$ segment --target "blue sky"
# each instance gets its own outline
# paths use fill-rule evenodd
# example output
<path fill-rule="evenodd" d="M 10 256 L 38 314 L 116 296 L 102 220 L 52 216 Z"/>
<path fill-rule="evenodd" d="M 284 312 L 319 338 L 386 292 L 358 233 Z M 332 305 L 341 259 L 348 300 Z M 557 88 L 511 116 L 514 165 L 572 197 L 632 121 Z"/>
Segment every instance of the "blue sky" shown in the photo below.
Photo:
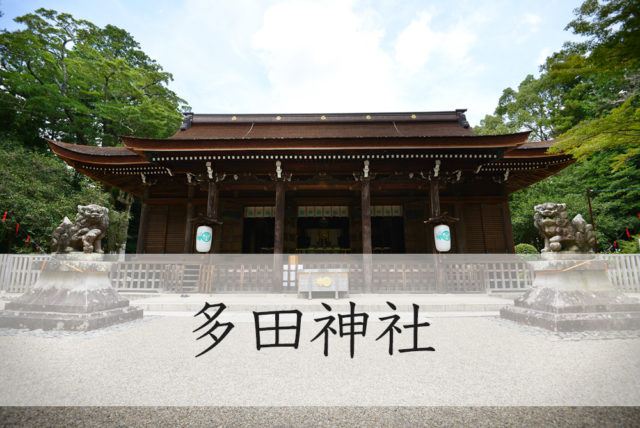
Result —
<path fill-rule="evenodd" d="M 497 1 L 325 0 L 321 1 L 303 0 L 166 1 L 20 0 L 0 0 L 0 28 L 19 29 L 13 18 L 43 7 L 73 14 L 75 18 L 88 20 L 100 26 L 111 24 L 127 30 L 141 44 L 141 48 L 175 77 L 170 87 L 190 104 L 196 113 L 308 113 L 452 110 L 458 108 L 468 108 L 467 117 L 474 126 L 487 114 L 492 113 L 504 88 L 517 85 L 528 74 L 536 74 L 544 58 L 575 37 L 564 30 L 580 0 Z"/>

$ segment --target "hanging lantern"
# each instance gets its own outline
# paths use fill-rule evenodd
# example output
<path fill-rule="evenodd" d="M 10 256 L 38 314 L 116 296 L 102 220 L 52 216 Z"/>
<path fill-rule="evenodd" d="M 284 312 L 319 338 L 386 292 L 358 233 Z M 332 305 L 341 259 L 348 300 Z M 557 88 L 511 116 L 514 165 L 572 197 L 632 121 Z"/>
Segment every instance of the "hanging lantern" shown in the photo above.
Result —
<path fill-rule="evenodd" d="M 451 238 L 450 227 L 445 224 L 439 224 L 434 227 L 434 232 L 435 244 L 437 251 L 442 252 L 447 252 L 451 250 Z"/>
<path fill-rule="evenodd" d="M 196 231 L 196 250 L 201 253 L 206 253 L 210 251 L 212 242 L 213 235 L 213 231 L 211 227 L 207 226 L 199 226 Z"/>

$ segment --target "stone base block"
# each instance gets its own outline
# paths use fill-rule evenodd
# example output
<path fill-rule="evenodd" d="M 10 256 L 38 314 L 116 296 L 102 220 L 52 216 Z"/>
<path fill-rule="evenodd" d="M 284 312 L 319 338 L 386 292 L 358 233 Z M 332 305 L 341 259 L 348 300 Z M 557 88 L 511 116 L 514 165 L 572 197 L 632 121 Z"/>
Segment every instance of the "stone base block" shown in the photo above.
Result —
<path fill-rule="evenodd" d="M 121 307 L 102 311 L 83 313 L 48 312 L 36 311 L 27 311 L 7 310 L 0 312 L 0 328 L 56 330 L 87 331 L 110 326 L 116 324 L 143 318 L 143 310 L 135 307 Z"/>
<path fill-rule="evenodd" d="M 594 312 L 566 313 L 549 312 L 541 310 L 514 306 L 500 309 L 501 317 L 516 322 L 543 328 L 553 331 L 560 332 L 594 331 L 611 330 L 633 330 L 640 329 L 640 307 L 638 311 L 616 312 Z"/>

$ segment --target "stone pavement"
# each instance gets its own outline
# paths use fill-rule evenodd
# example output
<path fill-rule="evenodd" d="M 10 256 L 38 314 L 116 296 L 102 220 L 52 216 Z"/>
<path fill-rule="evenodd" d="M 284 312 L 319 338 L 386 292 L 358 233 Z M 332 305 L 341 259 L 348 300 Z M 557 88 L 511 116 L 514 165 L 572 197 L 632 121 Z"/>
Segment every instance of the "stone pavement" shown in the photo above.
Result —
<path fill-rule="evenodd" d="M 349 301 L 355 302 L 358 310 L 372 312 L 386 312 L 390 310 L 386 302 L 391 302 L 396 306 L 398 312 L 412 312 L 412 304 L 419 304 L 421 313 L 428 313 L 432 316 L 497 316 L 501 307 L 513 304 L 513 299 L 522 294 L 517 292 L 510 293 L 490 294 L 479 293 L 475 294 L 352 294 L 335 299 L 332 293 L 314 294 L 314 298 L 310 300 L 306 298 L 306 294 L 268 294 L 260 293 L 231 294 L 224 293 L 216 294 L 194 293 L 189 294 L 163 293 L 121 292 L 120 294 L 129 299 L 131 305 L 141 308 L 148 314 L 181 315 L 198 312 L 206 302 L 215 303 L 221 302 L 225 304 L 228 312 L 243 312 L 298 309 L 304 312 L 324 312 L 321 302 L 328 303 L 336 313 L 349 310 Z M 5 303 L 21 295 L 5 293 L 0 295 L 0 310 L 4 308 Z M 628 296 L 640 299 L 640 293 L 627 293 Z"/>
<path fill-rule="evenodd" d="M 198 312 L 206 302 L 213 303 L 223 302 L 231 312 L 242 312 L 299 309 L 303 312 L 321 312 L 325 311 L 321 303 L 328 303 L 334 311 L 349 311 L 349 302 L 355 302 L 359 311 L 386 312 L 390 310 L 386 302 L 391 302 L 396 306 L 398 312 L 413 312 L 412 304 L 419 304 L 421 313 L 436 312 L 448 312 L 480 313 L 484 316 L 496 314 L 502 306 L 513 304 L 513 298 L 498 297 L 485 294 L 353 294 L 336 300 L 330 292 L 320 298 L 307 299 L 305 295 L 287 294 L 165 294 L 143 295 L 139 294 L 129 294 L 130 304 L 142 308 L 147 312 Z M 122 293 L 125 297 L 129 293 Z"/>

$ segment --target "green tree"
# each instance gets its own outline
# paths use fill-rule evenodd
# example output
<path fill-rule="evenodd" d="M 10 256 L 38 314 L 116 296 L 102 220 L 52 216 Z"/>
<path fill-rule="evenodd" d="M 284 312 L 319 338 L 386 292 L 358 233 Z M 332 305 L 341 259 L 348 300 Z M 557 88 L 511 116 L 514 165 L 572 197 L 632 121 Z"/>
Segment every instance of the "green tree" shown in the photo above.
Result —
<path fill-rule="evenodd" d="M 96 145 L 117 145 L 119 135 L 128 135 L 150 137 L 166 137 L 175 132 L 181 121 L 180 104 L 185 103 L 166 87 L 172 76 L 139 49 L 139 45 L 126 31 L 110 25 L 100 28 L 85 20 L 77 20 L 68 14 L 40 8 L 36 12 L 16 18 L 16 22 L 26 25 L 26 29 L 0 33 L 0 92 L 2 129 L 32 146 L 44 148 L 43 136 L 74 143 Z"/>
<path fill-rule="evenodd" d="M 527 76 L 516 90 L 506 88 L 493 115 L 488 115 L 475 130 L 478 134 L 515 132 L 525 129 L 532 129 L 531 140 L 558 139 L 551 151 L 570 153 L 580 161 L 556 175 L 514 194 L 511 206 L 515 243 L 530 243 L 541 249 L 542 243 L 532 223 L 533 207 L 542 202 L 566 202 L 572 216 L 578 213 L 589 220 L 586 189 L 597 189 L 591 194 L 595 225 L 600 249 L 605 251 L 627 226 L 633 233 L 640 231 L 638 218 L 640 194 L 640 118 L 638 86 L 640 79 L 638 71 L 640 3 L 621 0 L 587 0 L 576 12 L 577 18 L 566 27 L 575 33 L 586 37 L 585 41 L 578 43 L 566 43 L 562 50 L 551 55 L 541 68 L 540 77 Z"/>
<path fill-rule="evenodd" d="M 20 146 L 39 151 L 46 157 L 34 159 L 53 168 L 57 164 L 48 164 L 44 159 L 52 156 L 42 136 L 77 144 L 112 146 L 119 144 L 120 135 L 163 138 L 172 135 L 180 126 L 184 101 L 166 87 L 173 77 L 141 50 L 139 45 L 126 31 L 110 25 L 101 28 L 87 21 L 75 19 L 69 14 L 39 8 L 34 12 L 15 19 L 26 27 L 20 30 L 0 33 L 0 141 L 7 144 L 7 159 L 37 156 L 29 151 L 20 150 Z M 110 208 L 113 231 L 109 234 L 107 248 L 115 251 L 124 241 L 132 200 L 114 189 L 103 188 L 100 183 L 87 184 L 87 179 L 71 170 L 65 172 L 64 179 L 52 179 L 61 194 L 69 193 L 61 202 L 65 209 L 51 201 L 37 198 L 56 198 L 46 175 L 34 174 L 42 183 L 25 178 L 22 183 L 8 180 L 0 184 L 4 190 L 11 189 L 0 194 L 0 205 L 26 218 L 29 226 L 39 238 L 47 240 L 64 215 L 74 216 L 76 204 L 99 203 Z M 10 235 L 0 235 L 0 246 L 9 252 L 17 249 L 16 243 L 9 243 Z M 20 207 L 35 208 L 39 210 L 28 209 L 22 213 Z M 33 168 L 21 163 L 28 172 Z M 29 185 L 30 189 L 18 189 L 24 185 Z M 19 198 L 23 191 L 27 192 L 23 198 Z M 11 169 L 22 178 L 18 170 Z M 80 191 L 88 191 L 84 197 Z"/>
<path fill-rule="evenodd" d="M 534 206 L 546 202 L 565 202 L 571 217 L 580 214 L 590 223 L 590 214 L 586 194 L 586 190 L 593 190 L 591 194 L 592 208 L 599 250 L 604 251 L 616 240 L 620 233 L 627 228 L 633 233 L 640 230 L 640 220 L 637 216 L 640 211 L 640 184 L 640 161 L 634 160 L 635 167 L 611 172 L 610 167 L 611 159 L 620 153 L 613 151 L 601 151 L 584 162 L 574 164 L 557 174 L 531 186 L 513 194 L 510 205 L 515 243 L 530 243 L 540 249 L 544 246 L 533 224 Z"/>
<path fill-rule="evenodd" d="M 617 169 L 629 167 L 632 159 L 640 156 L 640 95 L 637 91 L 640 87 L 640 2 L 629 0 L 587 0 L 576 10 L 577 18 L 569 23 L 567 28 L 576 34 L 587 37 L 586 41 L 580 43 L 568 44 L 569 48 L 584 51 L 587 64 L 594 69 L 602 80 L 608 82 L 615 93 L 602 99 L 612 107 L 597 117 L 587 118 L 563 134 L 560 141 L 554 149 L 572 154 L 582 161 L 601 149 L 620 149 L 620 154 L 612 159 L 612 168 Z"/>
<path fill-rule="evenodd" d="M 2 139 L 0 143 L 0 214 L 8 213 L 6 221 L 0 224 L 0 253 L 13 252 L 33 252 L 37 249 L 33 242 L 37 243 L 43 251 L 49 251 L 52 232 L 66 215 L 73 221 L 77 212 L 77 205 L 86 205 L 94 202 L 110 209 L 110 223 L 105 244 L 105 251 L 116 251 L 126 238 L 126 231 L 122 233 L 122 222 L 126 220 L 123 213 L 117 211 L 108 194 L 87 177 L 79 176 L 61 160 L 48 154 L 35 151 L 24 147 L 21 143 Z M 20 222 L 20 229 L 16 236 L 16 224 Z M 26 242 L 27 232 L 31 242 Z"/>

